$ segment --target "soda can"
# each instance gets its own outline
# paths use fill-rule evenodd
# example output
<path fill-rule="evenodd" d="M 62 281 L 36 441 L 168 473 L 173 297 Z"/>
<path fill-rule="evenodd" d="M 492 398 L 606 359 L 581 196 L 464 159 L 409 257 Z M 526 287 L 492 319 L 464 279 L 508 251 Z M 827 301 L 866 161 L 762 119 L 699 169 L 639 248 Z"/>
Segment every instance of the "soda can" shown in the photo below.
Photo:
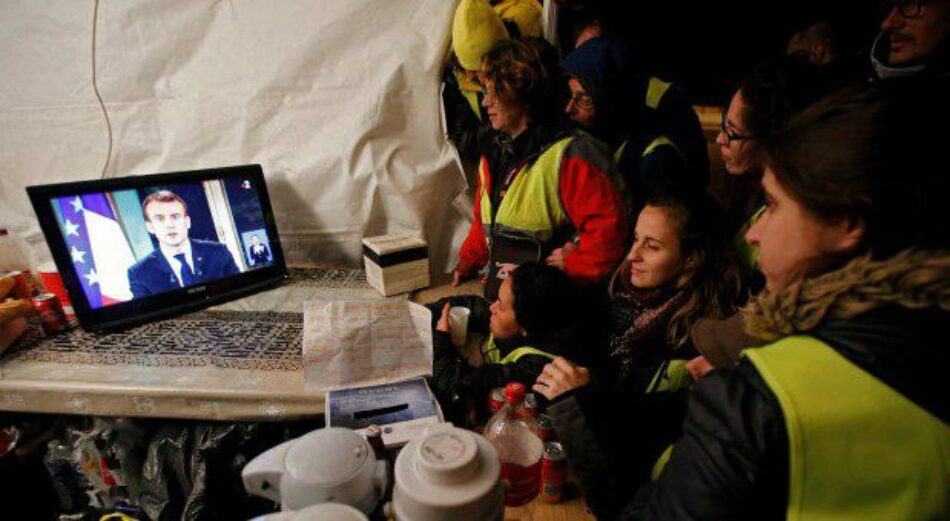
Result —
<path fill-rule="evenodd" d="M 542 413 L 537 415 L 536 426 L 536 431 L 543 442 L 553 441 L 555 438 L 555 432 L 553 427 L 553 423 L 549 415 Z"/>
<path fill-rule="evenodd" d="M 380 459 L 384 457 L 386 452 L 382 436 L 382 428 L 378 425 L 373 424 L 367 427 L 365 431 L 365 436 L 373 450 L 377 458 Z"/>
<path fill-rule="evenodd" d="M 34 308 L 38 315 L 43 329 L 47 335 L 51 335 L 65 331 L 68 327 L 68 323 L 62 306 L 54 294 L 46 293 L 37 296 L 32 299 Z"/>
<path fill-rule="evenodd" d="M 534 393 L 528 393 L 525 397 L 523 406 L 525 414 L 532 418 L 538 415 L 539 409 L 537 398 Z"/>
<path fill-rule="evenodd" d="M 502 387 L 498 387 L 493 389 L 489 394 L 488 401 L 489 408 L 493 413 L 499 411 L 505 403 L 504 388 Z"/>
<path fill-rule="evenodd" d="M 556 503 L 561 501 L 563 495 L 563 491 L 567 476 L 566 460 L 562 445 L 558 442 L 545 442 L 544 447 L 541 477 L 541 489 L 539 497 L 542 502 L 549 503 Z"/>
<path fill-rule="evenodd" d="M 7 274 L 14 278 L 14 287 L 12 291 L 14 297 L 18 298 L 27 299 L 32 298 L 37 292 L 36 284 L 29 270 L 25 270 L 23 271 L 14 271 Z"/>

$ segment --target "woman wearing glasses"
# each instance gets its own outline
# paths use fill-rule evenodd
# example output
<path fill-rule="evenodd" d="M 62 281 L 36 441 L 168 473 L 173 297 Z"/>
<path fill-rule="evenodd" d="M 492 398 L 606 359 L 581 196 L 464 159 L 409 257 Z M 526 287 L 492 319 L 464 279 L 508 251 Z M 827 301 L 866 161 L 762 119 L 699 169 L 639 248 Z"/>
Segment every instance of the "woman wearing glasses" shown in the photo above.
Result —
<path fill-rule="evenodd" d="M 485 298 L 495 301 L 502 281 L 520 264 L 532 261 L 546 262 L 561 269 L 575 282 L 594 283 L 604 279 L 622 256 L 628 227 L 626 210 L 619 191 L 609 176 L 617 177 L 606 145 L 585 134 L 575 133 L 559 123 L 561 101 L 556 53 L 547 43 L 539 39 L 500 42 L 482 58 L 482 74 L 486 92 L 483 103 L 492 127 L 496 132 L 496 143 L 480 160 L 472 227 L 460 250 L 454 280 L 475 274 L 488 264 Z M 573 238 L 577 245 L 568 249 L 560 247 Z"/>
<path fill-rule="evenodd" d="M 761 143 L 781 127 L 793 116 L 830 91 L 831 83 L 817 66 L 797 57 L 781 56 L 766 62 L 744 78 L 723 115 L 720 133 L 717 137 L 722 159 L 729 174 L 737 176 L 761 176 L 761 166 L 759 161 Z M 736 243 L 740 250 L 743 267 L 747 277 L 752 277 L 755 271 L 755 249 L 746 245 L 742 237 L 763 207 L 762 191 L 756 186 L 748 200 L 734 202 L 731 209 L 733 226 L 737 230 Z"/>
<path fill-rule="evenodd" d="M 623 42 L 610 38 L 598 37 L 589 40 L 566 56 L 562 62 L 572 96 L 563 110 L 577 125 L 610 145 L 616 162 L 634 199 L 634 207 L 637 211 L 658 185 L 684 186 L 704 190 L 709 180 L 709 163 L 706 143 L 699 120 L 681 89 L 677 86 L 646 75 L 636 74 L 629 49 Z"/>
<path fill-rule="evenodd" d="M 794 116 L 842 83 L 831 76 L 826 76 L 821 68 L 799 57 L 781 56 L 766 62 L 744 78 L 723 115 L 721 130 L 717 140 L 727 172 L 735 176 L 743 176 L 755 182 L 745 200 L 733 201 L 730 207 L 730 223 L 734 234 L 732 243 L 737 252 L 744 285 L 750 294 L 758 293 L 765 281 L 758 269 L 758 247 L 745 241 L 745 235 L 765 209 L 765 201 L 758 178 L 761 177 L 763 144 Z M 692 329 L 691 338 L 696 348 L 713 367 L 729 367 L 738 361 L 740 351 L 746 339 L 742 332 L 740 317 L 736 315 L 726 320 L 710 318 L 700 319 Z"/>

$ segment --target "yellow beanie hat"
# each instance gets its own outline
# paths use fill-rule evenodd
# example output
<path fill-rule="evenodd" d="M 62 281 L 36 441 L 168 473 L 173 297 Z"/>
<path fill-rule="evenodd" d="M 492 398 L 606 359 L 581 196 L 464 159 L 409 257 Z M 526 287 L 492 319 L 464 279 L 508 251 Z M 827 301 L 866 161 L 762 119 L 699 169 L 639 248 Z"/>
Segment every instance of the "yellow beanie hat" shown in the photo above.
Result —
<path fill-rule="evenodd" d="M 537 0 L 503 0 L 492 7 L 504 22 L 510 21 L 515 23 L 519 30 L 522 38 L 542 36 L 542 8 L 540 4 Z"/>
<path fill-rule="evenodd" d="M 452 32 L 453 48 L 460 64 L 467 70 L 476 71 L 480 69 L 482 56 L 487 52 L 498 42 L 509 37 L 501 20 L 486 0 L 461 0 L 457 8 L 454 18 Z"/>

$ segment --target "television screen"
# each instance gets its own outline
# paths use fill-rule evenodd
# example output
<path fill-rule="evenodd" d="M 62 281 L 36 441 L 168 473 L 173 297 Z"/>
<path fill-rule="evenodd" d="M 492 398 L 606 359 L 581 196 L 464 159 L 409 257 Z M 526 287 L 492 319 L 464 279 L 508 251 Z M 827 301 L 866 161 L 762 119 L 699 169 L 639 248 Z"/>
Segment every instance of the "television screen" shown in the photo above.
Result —
<path fill-rule="evenodd" d="M 286 277 L 286 269 L 260 165 L 251 165 L 217 169 L 28 187 L 27 190 L 80 322 L 87 330 L 117 327 L 236 296 Z"/>

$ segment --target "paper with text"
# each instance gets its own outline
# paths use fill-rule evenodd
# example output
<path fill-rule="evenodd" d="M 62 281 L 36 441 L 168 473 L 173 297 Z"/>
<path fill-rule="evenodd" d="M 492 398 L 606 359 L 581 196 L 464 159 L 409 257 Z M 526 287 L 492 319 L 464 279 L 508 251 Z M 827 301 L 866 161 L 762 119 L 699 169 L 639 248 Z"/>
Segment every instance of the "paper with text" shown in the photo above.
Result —
<path fill-rule="evenodd" d="M 305 386 L 309 389 L 320 390 L 391 382 L 423 375 L 430 375 L 432 371 L 432 347 L 431 312 L 423 306 L 398 299 L 381 300 L 321 300 L 307 301 L 304 305 L 303 357 Z"/>

